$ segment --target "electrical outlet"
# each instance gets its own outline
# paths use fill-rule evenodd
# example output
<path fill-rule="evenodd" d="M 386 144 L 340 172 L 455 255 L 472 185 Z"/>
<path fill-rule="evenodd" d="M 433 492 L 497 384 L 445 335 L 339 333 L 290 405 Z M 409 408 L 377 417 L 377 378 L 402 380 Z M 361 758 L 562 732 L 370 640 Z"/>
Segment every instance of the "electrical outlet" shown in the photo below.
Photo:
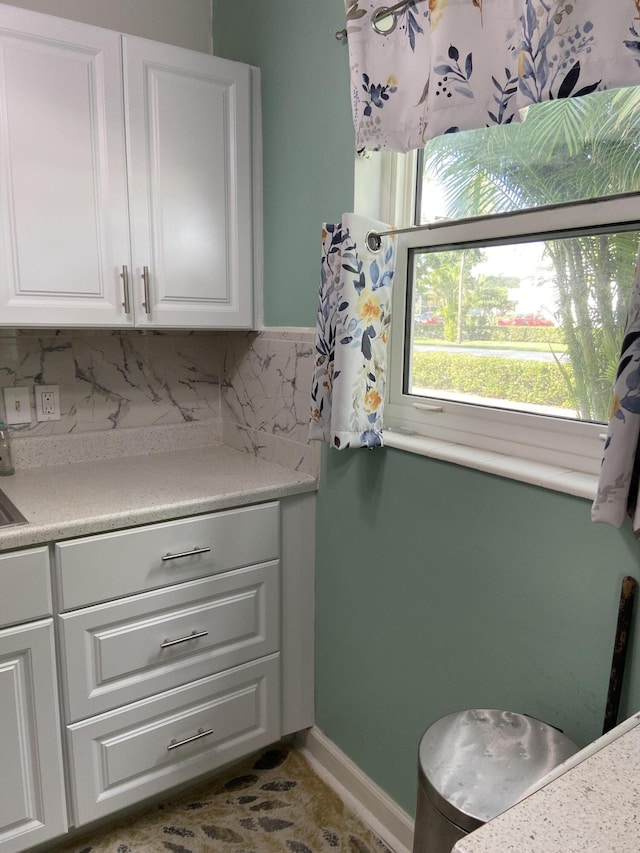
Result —
<path fill-rule="evenodd" d="M 8 425 L 31 423 L 31 412 L 30 389 L 27 385 L 20 387 L 8 387 L 3 389 L 4 400 L 5 404 L 5 420 Z"/>
<path fill-rule="evenodd" d="M 37 385 L 34 389 L 36 408 L 36 417 L 38 421 L 45 421 L 60 420 L 59 386 L 50 385 L 52 386 Z"/>

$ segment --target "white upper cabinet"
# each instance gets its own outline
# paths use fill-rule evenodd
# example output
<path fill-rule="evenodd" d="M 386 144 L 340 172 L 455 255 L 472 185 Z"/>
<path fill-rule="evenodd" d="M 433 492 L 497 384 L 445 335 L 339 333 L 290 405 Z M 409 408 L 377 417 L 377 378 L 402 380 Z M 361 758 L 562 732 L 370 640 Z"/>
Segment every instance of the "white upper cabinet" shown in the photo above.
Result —
<path fill-rule="evenodd" d="M 120 34 L 0 5 L 0 324 L 21 326 L 132 325 L 123 308 L 122 266 L 129 263 L 124 114 L 121 90 L 121 53 Z"/>
<path fill-rule="evenodd" d="M 0 4 L 0 325 L 62 327 L 89 326 L 177 328 L 249 328 L 253 326 L 253 130 L 251 69 L 241 64 L 190 51 Z"/>
<path fill-rule="evenodd" d="M 252 326 L 252 232 L 250 70 L 248 66 L 125 35 L 124 42 L 126 101 L 129 153 L 134 310 L 138 326 L 209 327 L 213 325 Z"/>

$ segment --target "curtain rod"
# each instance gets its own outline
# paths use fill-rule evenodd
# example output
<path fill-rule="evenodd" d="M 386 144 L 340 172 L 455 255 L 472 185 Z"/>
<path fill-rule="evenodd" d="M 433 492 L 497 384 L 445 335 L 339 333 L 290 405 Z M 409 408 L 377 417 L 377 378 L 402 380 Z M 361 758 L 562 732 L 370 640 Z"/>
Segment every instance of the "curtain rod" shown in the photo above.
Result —
<path fill-rule="evenodd" d="M 367 232 L 365 239 L 368 250 L 375 253 L 382 248 L 382 237 L 410 233 L 426 232 L 452 225 L 458 226 L 490 220 L 494 221 L 511 217 L 526 216 L 533 212 L 552 211 L 591 205 L 603 201 L 596 199 L 579 199 L 574 201 L 555 203 L 522 210 L 455 219 L 447 218 L 438 219 L 429 223 L 379 231 L 372 229 Z M 639 192 L 629 191 L 611 196 L 606 200 L 638 199 Z M 612 222 L 605 224 L 623 226 L 623 222 Z M 565 230 L 572 231 L 572 227 Z"/>
<path fill-rule="evenodd" d="M 397 21 L 396 13 L 409 4 L 412 0 L 400 0 L 392 6 L 382 6 L 378 8 L 372 13 L 371 24 L 375 32 L 382 35 L 386 35 L 390 33 L 395 29 Z M 336 40 L 341 40 L 347 37 L 347 30 L 343 29 L 335 33 Z"/>

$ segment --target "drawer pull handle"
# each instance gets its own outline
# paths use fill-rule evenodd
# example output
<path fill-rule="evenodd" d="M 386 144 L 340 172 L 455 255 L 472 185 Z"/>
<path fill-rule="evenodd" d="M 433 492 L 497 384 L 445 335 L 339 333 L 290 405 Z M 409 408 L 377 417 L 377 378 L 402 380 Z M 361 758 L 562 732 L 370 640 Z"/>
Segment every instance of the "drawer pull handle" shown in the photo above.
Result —
<path fill-rule="evenodd" d="M 208 635 L 208 630 L 198 632 L 194 631 L 189 635 L 177 639 L 171 640 L 165 640 L 162 642 L 160 647 L 164 649 L 173 646 L 186 642 L 204 637 Z"/>
<path fill-rule="evenodd" d="M 212 549 L 209 547 L 202 548 L 193 548 L 192 550 L 184 552 L 174 554 L 168 553 L 162 556 L 162 561 L 168 561 L 192 556 L 200 554 L 209 553 Z"/>
<path fill-rule="evenodd" d="M 197 734 L 194 735 L 181 741 L 177 741 L 173 738 L 167 748 L 168 751 L 172 750 L 190 743 L 212 734 L 214 733 L 214 729 L 204 730 L 199 727 Z"/>

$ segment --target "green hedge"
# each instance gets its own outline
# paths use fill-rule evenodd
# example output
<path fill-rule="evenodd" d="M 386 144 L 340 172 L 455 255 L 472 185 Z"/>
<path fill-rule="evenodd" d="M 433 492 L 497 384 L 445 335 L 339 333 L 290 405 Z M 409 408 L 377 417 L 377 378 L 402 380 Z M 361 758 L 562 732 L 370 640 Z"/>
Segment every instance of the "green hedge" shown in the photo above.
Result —
<path fill-rule="evenodd" d="M 564 343 L 564 336 L 562 327 L 493 326 L 483 326 L 465 325 L 462 330 L 462 341 L 485 341 L 535 343 Z M 434 324 L 424 325 L 415 323 L 414 328 L 414 338 L 419 339 L 444 340 L 444 324 Z"/>
<path fill-rule="evenodd" d="M 437 352 L 414 352 L 413 357 L 413 386 L 435 390 L 449 390 L 490 398 L 557 407 L 574 408 L 564 377 L 555 362 L 530 361 L 492 356 L 478 356 Z M 571 365 L 565 365 L 567 371 L 571 376 Z"/>

